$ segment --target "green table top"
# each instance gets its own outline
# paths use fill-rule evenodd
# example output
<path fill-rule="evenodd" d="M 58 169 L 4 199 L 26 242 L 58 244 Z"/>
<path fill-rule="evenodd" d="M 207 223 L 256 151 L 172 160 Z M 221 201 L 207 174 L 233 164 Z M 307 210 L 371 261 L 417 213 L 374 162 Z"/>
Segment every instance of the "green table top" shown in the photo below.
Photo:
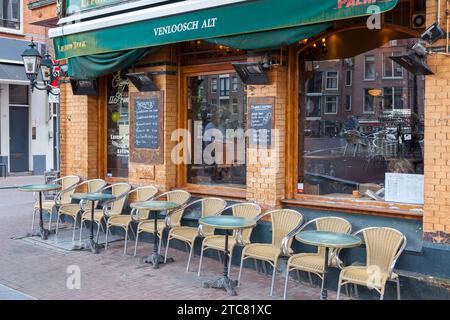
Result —
<path fill-rule="evenodd" d="M 57 190 L 61 188 L 61 185 L 57 184 L 34 184 L 36 185 L 31 185 L 21 186 L 17 188 L 18 190 L 28 192 L 41 192 L 52 191 Z"/>
<path fill-rule="evenodd" d="M 204 217 L 199 219 L 199 223 L 203 225 L 209 226 L 220 229 L 240 229 L 251 228 L 256 225 L 256 220 L 247 218 L 231 216 L 227 215 L 219 215 L 217 216 L 210 216 Z"/>
<path fill-rule="evenodd" d="M 350 248 L 359 246 L 362 242 L 360 238 L 356 236 L 348 234 L 342 233 L 331 232 L 319 231 L 305 231 L 298 233 L 295 237 L 298 241 L 307 244 L 321 247 L 336 248 Z"/>
<path fill-rule="evenodd" d="M 148 210 L 153 211 L 162 211 L 171 210 L 176 208 L 180 206 L 177 203 L 168 201 L 138 201 L 130 204 L 130 207 L 136 209 Z"/>
<path fill-rule="evenodd" d="M 110 194 L 98 193 L 75 193 L 71 195 L 71 197 L 78 200 L 97 201 L 103 201 L 114 200 L 117 198 L 116 197 Z"/>

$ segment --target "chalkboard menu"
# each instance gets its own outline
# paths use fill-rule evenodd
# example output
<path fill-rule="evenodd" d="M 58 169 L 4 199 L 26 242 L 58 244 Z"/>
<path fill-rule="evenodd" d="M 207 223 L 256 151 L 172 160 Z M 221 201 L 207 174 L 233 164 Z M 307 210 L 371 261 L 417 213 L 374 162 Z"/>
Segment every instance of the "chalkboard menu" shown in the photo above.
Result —
<path fill-rule="evenodd" d="M 138 99 L 134 100 L 134 147 L 137 148 L 158 149 L 159 145 L 159 125 L 158 127 L 159 118 L 158 99 L 154 98 L 148 99 Z"/>
<path fill-rule="evenodd" d="M 134 92 L 130 94 L 130 129 L 130 162 L 154 165 L 164 163 L 164 103 L 163 98 L 164 96 L 162 91 L 153 91 L 151 92 Z"/>
<path fill-rule="evenodd" d="M 248 120 L 250 132 L 249 142 L 252 147 L 257 145 L 262 147 L 266 146 L 270 146 L 272 142 L 271 140 L 273 124 L 274 115 L 273 114 L 273 108 L 275 99 L 272 97 L 262 98 L 251 98 L 249 102 L 249 107 Z"/>

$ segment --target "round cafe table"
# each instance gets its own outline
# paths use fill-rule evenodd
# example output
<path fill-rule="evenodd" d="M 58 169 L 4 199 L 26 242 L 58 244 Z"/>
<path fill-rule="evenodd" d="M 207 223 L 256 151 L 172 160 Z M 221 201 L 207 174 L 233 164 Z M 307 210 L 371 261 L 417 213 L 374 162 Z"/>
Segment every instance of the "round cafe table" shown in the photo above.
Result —
<path fill-rule="evenodd" d="M 199 219 L 199 224 L 224 230 L 225 232 L 224 259 L 224 267 L 223 276 L 214 281 L 207 281 L 202 285 L 207 288 L 225 289 L 230 296 L 236 296 L 236 292 L 235 288 L 237 285 L 237 280 L 231 280 L 228 275 L 228 266 L 229 252 L 228 248 L 229 236 L 229 230 L 235 230 L 240 231 L 249 228 L 253 228 L 256 224 L 256 220 L 247 218 L 224 215 L 219 215 L 217 216 L 210 216 L 204 217 Z"/>
<path fill-rule="evenodd" d="M 39 194 L 39 231 L 36 233 L 31 232 L 28 236 L 40 236 L 43 240 L 47 240 L 50 231 L 44 228 L 43 224 L 42 203 L 42 193 L 45 192 L 59 190 L 62 186 L 58 184 L 36 184 L 34 185 L 30 185 L 22 186 L 18 187 L 18 190 L 26 192 L 38 192 Z"/>
<path fill-rule="evenodd" d="M 100 247 L 100 245 L 94 241 L 94 221 L 95 201 L 112 201 L 116 199 L 116 197 L 110 194 L 98 193 L 75 193 L 70 196 L 74 199 L 78 200 L 91 201 L 91 219 L 90 232 L 90 236 L 89 240 L 85 242 L 85 244 L 73 249 L 78 250 L 89 249 L 92 253 L 97 254 Z"/>
<path fill-rule="evenodd" d="M 329 232 L 323 231 L 312 230 L 310 231 L 305 231 L 298 233 L 295 237 L 299 242 L 310 245 L 321 247 L 325 248 L 325 254 L 324 269 L 322 285 L 321 291 L 321 295 L 320 300 L 327 300 L 327 278 L 329 266 L 329 249 L 338 249 L 351 248 L 355 247 L 360 246 L 362 242 L 360 238 L 354 235 L 347 234 L 343 233 Z"/>
<path fill-rule="evenodd" d="M 160 241 L 158 234 L 158 213 L 169 211 L 177 208 L 181 206 L 174 202 L 166 201 L 138 201 L 130 204 L 131 208 L 139 210 L 148 210 L 149 212 L 154 214 L 154 243 L 153 254 L 147 257 L 144 261 L 146 263 L 151 263 L 154 269 L 158 269 L 160 264 L 173 261 L 173 259 L 168 259 L 164 262 L 164 256 L 160 255 L 158 251 L 158 241 Z"/>

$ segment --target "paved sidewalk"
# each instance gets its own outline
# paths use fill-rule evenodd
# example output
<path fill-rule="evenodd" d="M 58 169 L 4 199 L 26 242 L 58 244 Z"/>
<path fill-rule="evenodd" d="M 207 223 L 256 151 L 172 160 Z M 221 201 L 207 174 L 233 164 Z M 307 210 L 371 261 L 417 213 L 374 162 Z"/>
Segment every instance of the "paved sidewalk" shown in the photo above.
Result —
<path fill-rule="evenodd" d="M 35 298 L 40 299 L 202 299 L 282 299 L 284 277 L 277 275 L 274 297 L 269 297 L 271 277 L 250 269 L 244 269 L 242 285 L 238 290 L 238 297 L 229 297 L 224 291 L 202 288 L 202 281 L 216 279 L 222 272 L 223 268 L 221 262 L 205 257 L 202 277 L 197 277 L 196 271 L 198 267 L 199 256 L 194 257 L 191 266 L 191 272 L 186 273 L 187 253 L 176 249 L 169 249 L 169 256 L 174 257 L 176 262 L 163 266 L 158 270 L 154 270 L 148 265 L 142 263 L 140 257 L 150 254 L 153 246 L 149 243 L 141 243 L 138 249 L 138 257 L 122 255 L 123 242 L 113 242 L 107 251 L 102 250 L 99 255 L 93 255 L 88 252 L 74 252 L 54 249 L 30 243 L 23 240 L 15 239 L 25 235 L 30 230 L 31 224 L 33 199 L 32 195 L 15 190 L 0 190 L 0 261 L 0 284 Z M 318 287 L 311 287 L 290 279 L 289 286 L 289 299 L 318 299 L 320 294 Z M 30 176 L 26 177 L 11 177 L 0 180 L 0 186 L 42 183 L 43 177 Z M 70 289 L 72 272 L 79 269 L 81 273 L 80 289 Z M 231 273 L 233 278 L 237 278 L 238 266 L 233 266 Z M 329 292 L 329 299 L 335 299 L 335 292 Z M 133 246 L 131 241 L 129 249 L 131 255 Z M 4 298 L 0 290 L 0 299 Z"/>

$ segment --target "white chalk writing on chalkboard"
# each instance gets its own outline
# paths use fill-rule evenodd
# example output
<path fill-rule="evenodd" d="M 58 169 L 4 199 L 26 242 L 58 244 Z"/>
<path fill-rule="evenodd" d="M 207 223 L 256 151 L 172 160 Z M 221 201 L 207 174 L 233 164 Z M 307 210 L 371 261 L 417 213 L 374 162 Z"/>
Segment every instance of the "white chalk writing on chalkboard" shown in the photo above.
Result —
<path fill-rule="evenodd" d="M 271 145 L 272 125 L 272 120 L 273 104 L 251 104 L 250 107 L 250 127 L 251 131 L 250 138 L 250 144 L 255 145 Z"/>
<path fill-rule="evenodd" d="M 134 102 L 134 147 L 136 148 L 159 149 L 159 117 L 158 98 L 152 98 L 150 99 L 136 99 Z"/>

